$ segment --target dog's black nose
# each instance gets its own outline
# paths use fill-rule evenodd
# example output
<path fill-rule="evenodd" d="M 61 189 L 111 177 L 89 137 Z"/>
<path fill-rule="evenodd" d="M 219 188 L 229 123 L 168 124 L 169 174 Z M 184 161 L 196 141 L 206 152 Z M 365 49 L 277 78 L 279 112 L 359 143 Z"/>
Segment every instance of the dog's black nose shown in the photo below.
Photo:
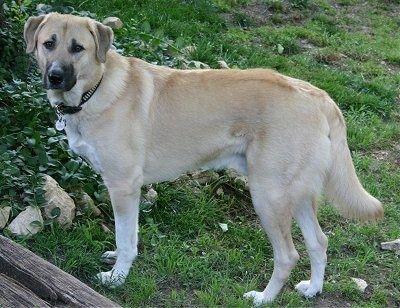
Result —
<path fill-rule="evenodd" d="M 55 68 L 48 72 L 48 78 L 51 85 L 55 85 L 56 86 L 61 84 L 64 80 L 64 72 L 62 69 L 58 68 Z"/>
<path fill-rule="evenodd" d="M 76 78 L 72 64 L 67 65 L 64 63 L 58 61 L 54 61 L 47 66 L 45 75 L 43 80 L 45 89 L 49 90 L 50 89 L 54 89 L 66 91 L 70 91 L 76 83 Z"/>

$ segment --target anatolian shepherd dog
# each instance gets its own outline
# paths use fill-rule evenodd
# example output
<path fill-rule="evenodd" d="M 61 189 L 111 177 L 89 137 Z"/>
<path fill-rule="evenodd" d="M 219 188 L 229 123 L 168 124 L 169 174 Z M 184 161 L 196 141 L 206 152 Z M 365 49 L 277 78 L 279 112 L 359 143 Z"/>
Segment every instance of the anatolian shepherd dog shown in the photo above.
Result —
<path fill-rule="evenodd" d="M 326 262 L 327 238 L 322 231 L 316 217 L 317 206 L 316 201 L 323 190 L 344 216 L 361 220 L 376 220 L 384 215 L 381 203 L 365 191 L 357 178 L 346 139 L 346 128 L 341 111 L 326 93 L 306 82 L 288 77 L 268 69 L 230 70 L 179 70 L 150 64 L 136 58 L 125 57 L 110 49 L 114 35 L 110 28 L 88 18 L 53 13 L 47 15 L 29 18 L 25 25 L 24 34 L 28 53 L 34 53 L 43 74 L 43 81 L 50 102 L 58 114 L 57 128 L 66 132 L 71 149 L 88 160 L 96 171 L 100 173 L 109 191 L 115 217 L 116 251 L 105 252 L 104 258 L 116 260 L 111 271 L 98 273 L 98 277 L 103 283 L 117 285 L 123 283 L 138 252 L 138 208 L 142 184 L 171 180 L 185 172 L 200 168 L 233 168 L 248 176 L 253 205 L 272 244 L 274 253 L 274 268 L 269 282 L 263 292 L 251 291 L 244 295 L 258 304 L 273 301 L 281 290 L 299 257 L 291 238 L 291 223 L 294 218 L 300 226 L 311 261 L 311 279 L 297 284 L 296 289 L 307 297 L 312 297 L 322 291 Z"/>

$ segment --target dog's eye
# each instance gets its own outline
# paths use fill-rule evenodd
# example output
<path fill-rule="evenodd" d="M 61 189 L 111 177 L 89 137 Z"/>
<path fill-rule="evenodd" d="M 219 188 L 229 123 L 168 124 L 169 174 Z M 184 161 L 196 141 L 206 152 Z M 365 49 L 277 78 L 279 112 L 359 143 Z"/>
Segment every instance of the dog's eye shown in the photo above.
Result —
<path fill-rule="evenodd" d="M 46 49 L 50 50 L 54 48 L 55 44 L 55 42 L 53 41 L 47 41 L 42 45 L 44 45 Z"/>
<path fill-rule="evenodd" d="M 74 45 L 72 48 L 72 52 L 74 53 L 78 53 L 83 51 L 84 49 L 84 47 L 80 45 Z"/>

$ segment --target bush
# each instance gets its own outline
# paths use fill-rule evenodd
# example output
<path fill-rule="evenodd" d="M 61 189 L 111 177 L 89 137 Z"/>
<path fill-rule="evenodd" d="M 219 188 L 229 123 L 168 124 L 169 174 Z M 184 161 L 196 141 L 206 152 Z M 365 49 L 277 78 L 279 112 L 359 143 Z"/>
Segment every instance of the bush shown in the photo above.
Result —
<path fill-rule="evenodd" d="M 19 5 L 14 1 L 9 4 L 10 5 L 4 4 L 4 12 L 5 22 L 2 28 L 0 28 L 0 55 L 1 59 L 0 74 L 0 80 L 5 80 L 10 81 L 13 76 L 23 76 L 25 73 L 29 63 L 24 51 L 24 45 L 22 33 L 25 20 L 31 13 L 30 9 L 26 5 L 26 1 Z"/>
<path fill-rule="evenodd" d="M 0 41 L 2 65 L 0 69 L 0 128 L 0 194 L 1 198 L 0 207 L 11 206 L 15 214 L 29 205 L 42 205 L 43 201 L 42 180 L 43 173 L 49 174 L 58 180 L 62 186 L 72 189 L 83 188 L 92 194 L 102 189 L 99 178 L 82 159 L 72 153 L 68 148 L 65 135 L 54 130 L 55 114 L 47 102 L 42 88 L 41 81 L 34 62 L 31 58 L 25 55 L 23 37 L 23 27 L 27 18 L 34 13 L 29 2 L 25 1 L 18 4 L 14 2 L 4 6 L 6 21 L 5 27 L 1 29 Z"/>

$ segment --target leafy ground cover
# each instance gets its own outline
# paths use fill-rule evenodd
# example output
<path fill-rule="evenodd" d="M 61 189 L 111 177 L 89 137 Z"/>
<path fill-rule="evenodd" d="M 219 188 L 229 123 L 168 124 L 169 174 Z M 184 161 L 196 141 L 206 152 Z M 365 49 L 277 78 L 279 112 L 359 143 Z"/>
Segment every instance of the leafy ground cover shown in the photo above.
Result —
<path fill-rule="evenodd" d="M 348 139 L 357 171 L 365 187 L 385 204 L 385 220 L 375 225 L 362 225 L 343 219 L 322 200 L 319 216 L 322 228 L 329 237 L 328 262 L 324 295 L 312 300 L 304 299 L 293 290 L 296 283 L 310 276 L 309 262 L 299 229 L 293 226 L 295 244 L 302 257 L 282 293 L 272 306 L 344 306 L 348 304 L 359 306 L 400 306 L 400 269 L 398 255 L 379 250 L 379 242 L 400 238 L 400 145 L 399 141 L 400 63 L 400 4 L 398 0 L 375 1 L 371 0 L 270 0 L 256 2 L 243 0 L 187 1 L 98 1 L 48 1 L 51 6 L 40 6 L 41 11 L 54 10 L 94 17 L 100 20 L 108 16 L 118 16 L 126 25 L 116 32 L 116 45 L 124 55 L 136 56 L 158 64 L 179 67 L 197 67 L 203 63 L 215 68 L 219 67 L 218 61 L 223 60 L 232 68 L 269 67 L 293 77 L 307 80 L 327 91 L 342 108 L 348 124 Z M 88 213 L 82 213 L 69 231 L 62 230 L 50 220 L 46 222 L 44 231 L 29 239 L 16 239 L 35 252 L 91 285 L 99 291 L 125 306 L 251 306 L 250 302 L 242 299 L 242 294 L 248 290 L 264 288 L 272 271 L 272 249 L 255 216 L 248 193 L 233 182 L 224 174 L 204 185 L 181 182 L 155 184 L 159 197 L 152 208 L 142 204 L 139 255 L 125 286 L 114 290 L 108 290 L 96 285 L 92 278 L 95 273 L 108 268 L 100 262 L 101 252 L 114 248 L 114 235 L 103 231 L 99 223 L 104 223 L 112 229 L 111 207 L 102 182 L 81 159 L 68 150 L 65 137 L 53 129 L 54 114 L 47 105 L 35 65 L 23 53 L 22 28 L 27 16 L 38 13 L 35 8 L 37 2 L 6 2 L 6 15 L 10 27 L 0 32 L 1 54 L 0 81 L 0 206 L 12 205 L 14 216 L 27 205 L 42 205 L 41 173 L 51 174 L 72 195 L 82 189 L 92 196 L 103 212 L 103 219 L 93 217 Z M 364 278 L 370 286 L 365 294 L 360 294 L 350 277 Z M 218 223 L 228 223 L 228 232 L 223 232 Z"/>

